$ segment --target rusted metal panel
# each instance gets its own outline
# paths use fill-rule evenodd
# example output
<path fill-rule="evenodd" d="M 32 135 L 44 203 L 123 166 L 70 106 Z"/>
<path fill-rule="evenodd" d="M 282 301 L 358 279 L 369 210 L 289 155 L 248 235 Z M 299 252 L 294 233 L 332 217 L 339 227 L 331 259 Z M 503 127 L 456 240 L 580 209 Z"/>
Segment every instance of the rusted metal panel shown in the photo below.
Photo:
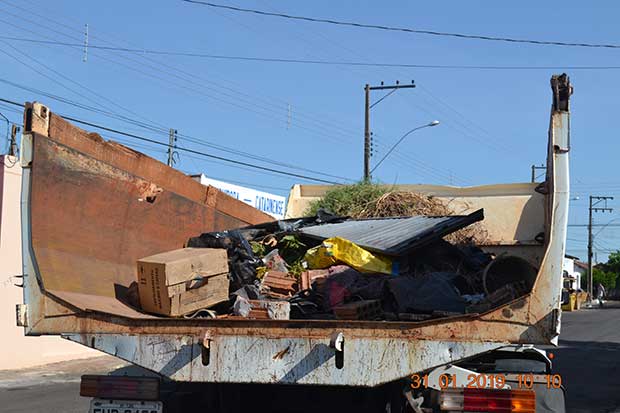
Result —
<path fill-rule="evenodd" d="M 114 142 L 104 140 L 99 135 L 85 131 L 75 126 L 48 110 L 49 115 L 49 126 L 48 133 L 43 135 L 61 144 L 73 149 L 94 160 L 107 164 L 129 174 L 155 184 L 159 188 L 200 204 L 207 205 L 218 211 L 219 215 L 232 217 L 244 223 L 253 224 L 272 221 L 272 217 L 252 207 L 229 196 L 213 187 L 206 187 L 180 172 L 146 155 Z"/>
<path fill-rule="evenodd" d="M 32 238 L 36 258 L 45 289 L 81 293 L 96 296 L 118 296 L 116 289 L 127 287 L 136 280 L 135 261 L 141 257 L 182 247 L 189 237 L 214 227 L 214 209 L 188 200 L 170 191 L 158 191 L 154 184 L 87 157 L 78 152 L 40 136 L 36 136 L 33 165 L 31 206 Z M 149 197 L 156 197 L 151 204 Z"/>
<path fill-rule="evenodd" d="M 146 156 L 117 144 L 105 142 L 96 134 L 89 134 L 36 105 L 26 111 L 32 116 L 45 112 L 49 123 L 49 137 L 39 134 L 28 134 L 32 152 L 29 179 L 30 238 L 41 284 L 46 291 L 82 309 L 100 310 L 106 312 L 119 310 L 126 316 L 142 317 L 140 313 L 123 306 L 127 289 L 137 279 L 135 273 L 136 260 L 145 256 L 182 247 L 190 237 L 205 232 L 225 229 L 270 221 L 271 217 L 210 187 L 204 187 L 190 178 Z M 29 122 L 42 132 L 46 124 Z M 119 299 L 118 303 L 107 302 L 105 297 Z"/>
<path fill-rule="evenodd" d="M 471 315 L 416 322 L 401 322 L 338 320 L 266 320 L 158 318 L 154 317 L 141 319 L 130 318 L 122 314 L 114 316 L 97 312 L 85 313 L 75 311 L 62 314 L 57 310 L 55 317 L 47 316 L 45 311 L 56 306 L 62 307 L 63 303 L 50 299 L 46 300 L 42 309 L 34 316 L 39 316 L 37 324 L 30 331 L 36 334 L 91 333 L 114 334 L 126 334 L 135 333 L 168 335 L 173 334 L 201 335 L 210 330 L 214 336 L 234 335 L 258 337 L 269 339 L 288 337 L 322 338 L 330 336 L 336 329 L 344 332 L 349 337 L 372 339 L 383 338 L 401 338 L 410 340 L 482 341 L 487 342 L 548 343 L 547 332 L 537 322 L 528 318 L 528 310 L 533 300 L 528 296 L 483 315 Z M 544 317 L 539 323 L 547 323 Z"/>

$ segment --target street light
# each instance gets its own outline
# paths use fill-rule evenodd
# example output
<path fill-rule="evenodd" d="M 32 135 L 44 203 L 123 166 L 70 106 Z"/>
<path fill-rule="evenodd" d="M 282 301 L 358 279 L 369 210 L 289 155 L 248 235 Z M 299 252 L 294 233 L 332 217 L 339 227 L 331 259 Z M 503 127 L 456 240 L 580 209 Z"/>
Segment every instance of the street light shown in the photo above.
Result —
<path fill-rule="evenodd" d="M 434 120 L 429 123 L 421 126 L 419 126 L 410 130 L 406 133 L 393 145 L 382 159 L 374 166 L 370 172 L 372 174 L 390 154 L 406 137 L 415 131 L 423 128 L 436 126 L 440 124 L 439 120 Z"/>

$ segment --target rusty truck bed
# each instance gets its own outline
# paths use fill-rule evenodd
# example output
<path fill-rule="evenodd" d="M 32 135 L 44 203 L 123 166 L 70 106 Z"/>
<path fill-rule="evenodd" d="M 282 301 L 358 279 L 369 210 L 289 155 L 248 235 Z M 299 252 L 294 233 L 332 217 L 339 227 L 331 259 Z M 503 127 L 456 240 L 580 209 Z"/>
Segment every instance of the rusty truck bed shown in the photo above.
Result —
<path fill-rule="evenodd" d="M 24 255 L 24 305 L 18 308 L 18 318 L 28 335 L 54 334 L 99 349 L 177 380 L 220 382 L 255 382 L 373 386 L 512 343 L 546 344 L 554 341 L 559 333 L 559 304 L 568 200 L 568 109 L 561 100 L 554 101 L 550 126 L 547 181 L 543 184 L 512 184 L 467 188 L 430 187 L 425 190 L 453 200 L 464 211 L 485 206 L 487 217 L 502 213 L 487 229 L 491 235 L 485 249 L 524 256 L 540 269 L 532 293 L 489 312 L 421 322 L 286 320 L 248 320 L 164 318 L 146 315 L 125 304 L 128 286 L 136 279 L 135 263 L 138 258 L 181 247 L 190 237 L 205 232 L 265 222 L 272 218 L 147 156 L 76 127 L 37 102 L 26 106 L 21 160 L 24 171 L 22 202 Z M 335 368 L 335 350 L 329 341 L 337 333 L 345 338 L 344 368 Z"/>

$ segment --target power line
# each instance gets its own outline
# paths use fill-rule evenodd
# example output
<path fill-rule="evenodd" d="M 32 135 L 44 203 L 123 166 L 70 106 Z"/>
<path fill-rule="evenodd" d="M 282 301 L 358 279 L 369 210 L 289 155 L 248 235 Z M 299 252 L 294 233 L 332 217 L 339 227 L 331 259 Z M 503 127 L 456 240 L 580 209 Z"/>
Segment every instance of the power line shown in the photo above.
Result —
<path fill-rule="evenodd" d="M 221 60 L 243 61 L 273 63 L 306 64 L 315 65 L 377 67 L 384 67 L 430 69 L 473 70 L 619 70 L 620 66 L 608 65 L 595 66 L 591 65 L 539 65 L 535 66 L 525 65 L 470 65 L 448 64 L 420 64 L 385 62 L 346 61 L 336 60 L 308 59 L 251 56 L 231 55 L 211 54 L 199 52 L 183 52 L 167 50 L 145 49 L 88 44 L 88 48 L 109 51 L 115 51 L 142 54 L 188 57 Z M 8 36 L 0 36 L 0 39 L 47 45 L 52 45 L 76 48 L 83 47 L 83 44 L 67 42 Z"/>
<path fill-rule="evenodd" d="M 326 183 L 330 184 L 341 185 L 342 183 L 303 175 L 279 170 L 267 167 L 236 160 L 226 158 L 183 147 L 176 146 L 176 149 L 186 152 L 195 154 L 210 158 L 216 159 L 234 164 L 241 165 L 256 169 L 264 170 L 278 174 L 290 176 L 313 181 Z M 130 133 L 107 127 L 69 116 L 58 114 L 64 119 L 103 130 L 158 145 L 168 147 L 167 143 L 162 142 Z M 23 105 L 17 102 L 2 98 L 0 98 L 0 101 L 14 105 L 23 107 Z"/>
<path fill-rule="evenodd" d="M 144 49 L 132 48 L 109 47 L 109 49 L 114 49 L 130 51 L 137 54 L 142 58 L 147 59 L 145 56 L 141 56 L 140 52 Z M 62 43 L 75 48 L 77 49 L 81 49 L 83 45 L 81 44 L 83 43 L 75 43 L 57 42 L 51 41 L 53 42 L 45 42 L 48 43 Z M 348 178 L 345 178 L 337 176 L 331 175 L 333 178 L 349 180 Z M 119 64 L 125 67 L 129 67 L 127 66 L 122 64 L 114 61 L 113 60 L 105 59 L 111 61 L 114 63 Z M 291 169 L 293 169 L 304 170 L 304 168 L 295 167 Z M 305 169 L 310 172 L 315 173 L 316 171 L 309 170 Z M 224 150 L 219 147 L 214 147 L 219 150 Z M 59 32 L 55 30 L 55 32 L 65 35 L 64 33 Z M 162 131 L 158 129 L 157 133 L 162 133 Z M 325 174 L 321 173 L 321 174 L 326 176 L 330 176 L 329 174 Z M 258 159 L 264 162 L 268 162 L 263 159 Z M 282 165 L 291 168 L 291 166 L 287 164 L 288 165 Z M 250 158 L 256 159 L 256 156 L 251 156 L 252 157 Z M 63 24 L 62 25 L 69 28 L 71 28 L 70 27 Z M 163 80 L 160 76 L 156 78 Z M 448 179 L 452 180 L 452 177 L 450 173 L 450 178 Z M 238 93 L 240 93 L 239 92 L 232 90 L 233 92 Z M 149 60 L 153 62 L 155 62 L 154 60 L 148 59 Z M 198 85 L 198 83 L 194 82 L 190 82 L 193 83 Z M 247 155 L 240 155 L 243 156 L 250 157 L 246 154 Z M 25 10 L 25 9 L 15 6 L 23 10 Z M 173 68 L 170 66 L 164 65 L 164 66 Z M 232 152 L 231 153 L 239 154 L 240 153 Z M 138 62 L 132 59 L 131 59 L 132 61 L 136 62 Z M 176 77 L 176 74 L 171 74 Z M 211 145 L 205 144 L 206 146 L 210 146 Z M 134 70 L 136 69 L 132 68 L 130 69 Z M 28 39 L 31 40 L 36 40 L 34 39 Z M 154 76 L 150 75 L 148 75 L 152 77 Z M 180 80 L 184 80 L 186 79 L 182 79 Z M 308 128 L 304 128 L 302 129 L 306 129 Z M 408 155 L 406 156 L 410 156 L 412 155 Z M 271 162 L 269 163 L 273 163 L 275 162 Z M 283 163 L 279 163 L 277 164 L 281 164 Z M 189 80 L 185 80 L 188 81 L 189 83 Z M 194 90 L 191 91 L 194 92 Z M 70 37 L 72 36 L 67 36 Z M 141 73 L 144 74 L 146 73 Z M 227 103 L 229 102 L 224 102 Z"/>
<path fill-rule="evenodd" d="M 244 8 L 196 0 L 180 0 L 189 3 L 197 4 L 214 8 L 225 9 L 231 11 L 256 14 L 265 16 L 299 20 L 316 23 L 322 23 L 368 29 L 411 33 L 416 34 L 459 38 L 464 39 L 516 43 L 572 47 L 603 48 L 608 48 L 619 49 L 620 45 L 616 44 L 605 44 L 574 42 L 567 42 L 516 38 L 485 35 L 476 35 L 459 33 L 417 29 L 362 23 L 321 18 L 316 18 L 279 13 L 269 12 L 261 10 Z"/>
<path fill-rule="evenodd" d="M 222 151 L 245 157 L 263 162 L 285 167 L 286 168 L 299 170 L 343 180 L 353 182 L 354 180 L 344 177 L 327 173 L 325 173 L 302 167 L 274 160 L 270 158 L 263 157 L 238 150 L 219 145 L 197 138 L 187 135 L 182 135 L 186 140 L 213 148 Z M 160 126 L 161 127 L 154 128 L 143 123 L 138 123 L 130 118 L 110 112 L 103 112 L 99 110 L 99 112 L 108 115 L 113 115 L 112 117 L 133 123 L 161 134 L 166 132 L 166 136 L 168 130 Z M 20 62 L 24 64 L 31 68 L 31 69 L 75 93 L 79 93 L 71 89 L 33 67 L 22 61 Z M 143 72 L 134 68 L 112 60 L 105 59 L 112 62 L 139 72 L 139 73 L 146 74 Z M 159 79 L 168 83 L 172 83 L 169 79 L 165 79 L 151 74 L 147 74 L 148 75 Z M 180 77 L 175 73 L 165 72 L 182 80 L 190 82 L 189 80 Z M 195 88 L 191 88 L 183 86 L 179 86 L 192 92 L 196 92 Z M 79 104 L 78 107 L 88 110 L 93 109 Z M 21 53 L 38 63 L 35 59 L 22 52 Z M 26 87 L 12 83 L 12 85 L 17 87 L 26 88 Z M 298 125 L 296 126 L 300 128 L 310 130 L 309 128 Z M 238 107 L 238 104 L 223 101 L 226 103 L 230 103 Z M 85 89 L 92 93 L 96 93 L 87 88 Z M 197 85 L 202 86 L 199 83 L 191 82 Z M 63 98 L 60 100 L 66 102 L 67 100 Z M 81 94 L 80 94 L 81 97 L 88 98 Z M 62 34 L 64 33 L 53 30 L 56 32 Z M 152 69 L 158 69 L 152 66 L 151 65 Z M 17 51 L 18 50 L 9 45 L 12 48 Z M 59 97 L 53 96 L 51 98 L 57 98 Z M 259 112 L 254 111 L 259 114 L 264 114 Z M 233 98 L 235 96 L 227 95 Z M 243 107 L 239 106 L 243 109 L 248 109 Z M 14 56 L 10 56 L 17 60 Z M 0 49 L 0 52 L 5 52 Z M 86 88 L 79 84 L 77 85 Z M 26 20 L 32 22 L 32 20 Z M 65 35 L 67 36 L 73 38 L 71 36 Z M 140 62 L 133 60 L 138 63 Z"/>
<path fill-rule="evenodd" d="M 325 34 L 302 25 L 296 25 L 292 28 L 296 30 L 306 32 L 313 38 L 319 39 L 318 51 L 313 54 L 312 58 L 326 59 L 325 51 L 330 48 L 338 50 L 338 56 L 343 56 L 342 50 L 353 56 L 354 59 L 369 60 L 367 56 L 340 43 L 332 37 L 327 37 Z M 393 162 L 399 162 L 398 157 L 404 158 L 405 162 L 401 162 L 407 167 L 411 167 L 410 162 L 421 163 L 416 156 L 410 153 L 406 153 L 397 148 L 394 152 L 395 158 L 393 158 Z M 260 31 L 255 29 L 256 25 L 248 25 L 238 21 L 225 14 L 221 14 L 214 10 L 216 14 L 221 16 L 260 36 L 265 36 L 265 31 Z M 298 33 L 292 32 L 287 34 L 286 38 L 294 37 L 306 44 L 311 48 L 316 46 L 313 41 Z M 346 69 L 355 69 L 360 76 L 366 78 L 368 73 L 360 67 L 348 67 L 334 66 L 349 75 L 354 72 Z M 449 170 L 445 175 L 449 178 L 445 180 L 451 183 L 453 179 L 452 174 Z M 400 77 L 409 78 L 411 74 L 405 74 L 401 73 L 396 74 L 396 78 Z M 385 72 L 376 70 L 375 73 L 381 77 L 385 77 Z M 445 114 L 440 117 L 443 121 L 447 121 L 449 114 Z M 422 85 L 418 85 L 423 92 L 429 94 Z M 280 36 L 272 39 L 279 42 L 283 39 Z M 373 135 L 373 140 L 378 137 L 376 128 Z M 439 100 L 436 96 L 431 95 L 432 99 Z M 404 103 L 410 104 L 409 100 L 404 99 Z M 456 112 L 455 108 L 449 107 L 452 111 Z M 433 102 L 429 102 L 428 105 L 433 105 Z M 432 118 L 437 118 L 433 113 Z M 491 137 L 496 140 L 496 135 Z M 378 148 L 373 147 L 373 152 Z M 440 101 L 444 106 L 446 103 Z M 460 117 L 464 115 L 457 113 Z M 382 143 L 376 141 L 377 145 Z M 459 133 L 461 131 L 454 129 Z M 470 119 L 469 122 L 474 123 Z M 417 169 L 416 172 L 421 172 Z"/>
<path fill-rule="evenodd" d="M 284 175 L 291 176 L 314 181 L 338 185 L 343 184 L 340 182 L 336 182 L 289 172 L 282 171 L 275 169 L 245 162 L 226 158 L 198 151 L 188 148 L 177 146 L 175 148 L 182 151 L 199 155 L 235 164 L 240 165 Z M 168 144 L 151 139 L 117 130 L 112 128 L 108 128 L 94 123 L 67 116 L 61 115 L 64 119 L 111 132 L 163 146 L 168 146 Z"/>
<path fill-rule="evenodd" d="M 143 122 L 112 112 L 104 110 L 91 106 L 57 95 L 38 89 L 13 82 L 6 79 L 0 78 L 0 82 L 9 85 L 18 89 L 24 90 L 37 95 L 44 96 L 56 101 L 81 109 L 106 116 L 118 120 L 132 124 L 156 133 L 167 133 L 162 127 L 155 127 L 147 123 Z"/>
<path fill-rule="evenodd" d="M 283 175 L 291 176 L 314 181 L 338 185 L 341 185 L 342 183 L 322 179 L 289 172 L 282 171 L 275 169 L 245 162 L 226 158 L 183 147 L 176 146 L 176 149 L 186 152 L 195 154 L 235 164 L 272 172 Z M 168 144 L 144 137 L 110 128 L 68 116 L 60 115 L 62 117 L 67 120 L 93 127 L 110 132 L 129 137 L 168 147 Z"/>
<path fill-rule="evenodd" d="M 339 43 L 332 37 L 328 37 L 319 31 L 313 30 L 307 30 L 313 37 L 322 38 L 324 41 L 321 51 L 328 47 L 336 47 L 345 51 L 359 59 L 369 61 L 367 56 Z M 452 106 L 433 94 L 422 85 L 418 85 L 420 91 L 428 95 L 434 100 L 447 108 L 463 119 L 488 135 L 492 143 L 497 140 L 497 134 L 491 134 L 475 122 L 458 111 Z M 459 125 L 459 129 L 453 126 L 448 118 L 452 114 L 446 113 L 441 116 L 442 122 L 467 138 L 479 141 L 477 137 L 471 135 L 462 128 L 469 129 L 468 125 L 454 118 L 454 123 Z M 396 74 L 396 77 L 410 78 L 410 74 L 401 72 Z M 404 102 L 412 106 L 415 106 L 410 100 L 405 98 L 405 95 L 400 95 Z M 293 25 L 296 30 L 305 30 L 305 26 L 301 25 Z M 421 109 L 430 114 L 434 118 L 438 117 L 433 114 L 425 110 L 422 106 Z M 238 22 L 237 23 L 251 30 L 253 28 Z M 385 72 L 377 72 L 381 77 L 385 77 Z M 361 72 L 363 78 L 367 77 L 367 72 Z M 296 36 L 308 44 L 310 44 L 302 37 Z M 227 16 L 223 16 L 234 22 L 236 21 Z M 432 105 L 435 103 L 428 101 L 427 105 Z M 281 13 L 280 9 L 272 11 Z M 438 110 L 443 111 L 441 107 L 437 106 Z M 514 148 L 509 151 L 516 152 Z M 474 131 L 474 135 L 480 133 Z M 491 146 L 487 145 L 496 149 L 495 145 Z M 408 157 L 413 157 L 409 153 Z M 416 96 L 422 97 L 420 94 Z M 339 57 L 342 54 L 338 53 Z M 397 150 L 394 152 L 401 152 Z"/>
<path fill-rule="evenodd" d="M 16 52 L 27 58 L 63 79 L 94 95 L 100 99 L 106 101 L 120 109 L 141 118 L 140 115 L 120 105 L 100 94 L 52 68 L 44 63 L 38 60 L 24 52 L 5 42 L 2 42 L 7 46 Z M 62 82 L 54 78 L 43 71 L 6 51 L 0 48 L 0 52 L 8 56 L 32 70 L 42 76 L 48 79 L 64 88 L 81 97 L 94 103 L 104 109 L 110 112 L 110 108 L 102 104 L 99 100 L 91 98 L 88 96 L 68 86 Z M 129 118 L 120 115 L 116 115 L 127 119 Z M 149 119 L 142 118 L 152 123 Z"/>
<path fill-rule="evenodd" d="M 195 72 L 190 73 L 179 66 L 173 66 L 164 62 L 148 58 L 143 54 L 137 54 L 143 59 L 171 69 L 176 73 L 182 73 L 210 84 L 217 88 L 228 90 L 242 96 L 246 96 L 250 98 L 265 102 L 269 105 L 278 108 L 287 110 L 291 100 L 284 101 L 280 98 L 272 96 L 251 95 L 244 91 L 235 89 L 228 86 L 219 84 L 211 79 L 211 76 L 208 78 L 198 76 Z M 46 9 L 40 5 L 34 10 L 28 9 L 14 3 L 4 0 L 6 4 L 29 14 L 42 18 L 46 23 L 50 22 L 54 23 L 54 27 L 48 29 L 78 41 L 82 45 L 81 40 L 58 31 L 55 28 L 58 27 L 63 27 L 74 32 L 78 32 L 81 38 L 83 34 L 82 30 L 61 22 L 50 17 L 56 10 Z M 300 111 L 297 105 L 296 115 L 300 118 L 310 119 L 310 121 L 319 124 L 329 124 L 330 129 L 340 129 L 350 134 L 351 133 L 341 126 L 341 120 L 329 120 L 325 114 L 310 115 L 308 111 Z M 220 78 L 223 82 L 237 86 L 245 90 L 246 87 L 230 80 L 225 78 Z M 95 39 L 99 39 L 105 43 L 115 46 L 119 45 L 92 34 L 91 38 Z M 81 21 L 65 16 L 65 20 L 70 20 L 79 25 L 83 25 Z M 126 39 L 121 39 L 113 34 L 110 37 L 131 45 Z M 18 15 L 12 15 L 17 18 L 23 18 L 23 12 Z M 36 27 L 45 27 L 45 25 L 38 23 Z M 136 48 L 136 50 L 143 50 L 143 48 Z M 120 63 L 111 61 L 116 64 Z M 82 50 L 82 46 L 78 49 Z"/>
<path fill-rule="evenodd" d="M 306 31 L 313 37 L 318 39 L 322 43 L 317 47 L 320 51 L 318 57 L 324 59 L 326 49 L 331 48 L 338 49 L 338 56 L 343 55 L 340 50 L 344 50 L 350 54 L 356 59 L 368 60 L 367 57 L 354 50 L 344 45 L 338 43 L 335 39 L 326 37 L 323 33 L 312 30 L 305 30 L 305 26 L 295 25 L 294 28 L 301 31 Z M 416 156 L 409 153 L 404 154 L 398 147 L 394 152 L 393 162 L 405 167 L 413 169 L 411 163 L 412 162 L 420 164 L 423 163 Z M 368 77 L 367 72 L 362 70 L 364 68 L 358 67 L 345 68 L 336 65 L 335 67 L 350 75 L 354 71 L 346 69 L 354 69 L 358 71 L 357 73 L 363 77 Z M 254 25 L 250 26 L 246 25 L 231 18 L 228 16 L 224 15 L 222 16 L 243 27 L 260 35 L 264 35 L 264 33 L 254 29 Z M 299 34 L 293 32 L 286 37 L 292 35 L 304 43 L 311 47 L 315 46 L 313 41 Z M 384 145 L 376 139 L 379 136 L 375 128 L 373 135 L 373 143 L 379 145 Z M 446 176 L 446 181 L 451 182 L 450 177 L 451 173 L 445 173 L 435 168 L 431 168 Z M 400 77 L 409 78 L 409 74 L 404 74 L 400 73 L 396 77 Z M 385 76 L 384 71 L 374 71 L 381 77 Z M 372 151 L 376 153 L 378 147 L 373 144 Z M 426 174 L 430 176 L 429 172 L 434 175 L 433 179 L 436 179 L 437 174 L 429 171 Z M 418 174 L 420 170 L 416 168 L 415 170 Z M 447 115 L 440 118 L 446 119 Z M 440 182 L 445 179 L 439 178 Z M 406 99 L 405 103 L 410 103 Z M 386 150 L 390 147 L 386 145 Z"/>
<path fill-rule="evenodd" d="M 178 73 L 182 73 L 195 78 L 199 79 L 201 78 L 194 73 L 190 74 L 180 68 L 176 68 L 161 62 L 151 59 L 138 52 L 144 50 L 141 48 L 123 48 L 126 50 L 136 50 L 135 54 L 141 58 L 165 67 L 172 69 L 174 73 L 166 73 L 183 80 L 189 82 L 202 87 L 206 87 L 196 82 L 189 79 L 183 79 L 178 77 Z M 55 21 L 49 18 L 49 15 L 43 16 L 39 14 L 35 11 L 28 10 L 21 7 L 17 5 L 13 4 L 12 6 L 17 8 L 28 13 L 44 18 L 46 22 L 53 22 L 55 26 L 53 27 L 61 26 L 66 28 L 72 30 L 76 31 L 82 34 L 81 30 L 78 30 L 61 22 Z M 164 79 L 142 71 L 128 66 L 116 61 L 109 59 L 104 59 L 106 60 L 138 72 L 141 74 L 158 79 L 163 81 Z M 356 136 L 358 133 L 351 133 L 350 130 L 343 128 L 340 121 L 334 122 L 332 127 L 332 121 L 329 121 L 329 127 L 333 129 L 339 129 L 347 133 L 347 135 Z M 239 94 L 250 97 L 247 93 L 241 92 L 225 86 L 221 86 L 214 82 L 210 80 L 204 79 L 200 79 L 206 82 L 213 84 L 217 87 L 232 91 L 234 93 Z M 67 35 L 55 29 L 49 29 L 55 32 L 63 35 L 69 37 L 74 40 L 80 40 L 80 43 L 75 43 L 75 49 L 81 50 L 82 46 L 81 39 L 78 39 L 72 36 Z M 320 120 L 316 120 L 322 124 L 327 125 L 326 121 L 328 121 L 325 115 L 321 115 Z M 310 116 L 302 112 L 297 115 L 306 118 L 314 119 L 314 116 Z M 261 115 L 264 113 L 257 113 L 254 109 L 258 105 L 252 104 L 253 109 L 249 109 L 244 107 L 243 109 L 250 110 Z M 195 87 L 193 87 L 190 89 L 183 85 L 182 87 L 187 90 L 191 91 L 192 93 L 196 92 Z M 253 97 L 256 99 L 262 100 L 270 104 L 266 99 L 259 97 Z M 311 130 L 306 127 L 302 127 L 296 123 L 295 126 L 302 129 Z M 331 176 L 340 179 L 350 180 L 351 179 L 335 176 Z M 166 78 L 166 85 L 171 84 L 169 78 Z M 108 44 L 113 44 L 108 41 L 104 39 L 100 39 L 104 42 Z M 17 18 L 23 18 L 21 13 L 20 15 L 13 15 Z M 233 104 L 233 103 L 224 101 L 220 99 L 216 99 L 228 104 Z M 36 27 L 45 27 L 45 25 L 37 24 Z M 292 169 L 304 170 L 304 168 L 297 167 Z M 126 58 L 125 59 L 140 63 L 133 59 Z M 32 30 L 23 28 L 21 29 L 27 31 L 32 32 Z M 146 66 L 156 69 L 152 66 L 148 65 Z M 8 22 L 8 24 L 15 24 L 12 22 Z M 234 104 L 236 107 L 242 107 L 238 105 Z M 223 92 L 217 91 L 216 92 L 221 94 Z M 52 13 L 49 9 L 47 13 Z M 98 37 L 93 35 L 93 39 Z M 141 67 L 145 67 L 141 62 Z M 330 135 L 334 132 L 330 130 Z M 338 131 L 339 134 L 342 134 L 343 132 Z M 49 37 L 43 35 L 43 37 L 47 37 L 49 40 Z M 245 24 L 244 27 L 249 28 Z M 163 72 L 161 69 L 157 71 Z M 212 96 L 204 95 L 213 98 Z M 284 102 L 288 105 L 289 102 Z M 10 1 L 6 3 L 11 4 Z M 225 94 L 229 97 L 231 95 Z M 158 133 L 162 133 L 160 130 Z M 191 140 L 187 138 L 185 140 Z M 225 81 L 230 82 L 225 79 Z M 223 17 L 230 18 L 225 16 Z M 238 102 L 238 99 L 235 100 Z M 72 43 L 68 43 L 71 45 Z M 114 45 L 115 47 L 118 45 Z"/>
<path fill-rule="evenodd" d="M 234 180 L 227 178 L 223 178 L 215 176 L 210 174 L 208 175 L 204 175 L 208 178 L 219 180 L 234 184 L 255 188 L 265 189 L 269 190 L 286 191 L 290 191 L 290 188 L 280 187 L 271 186 L 267 185 L 256 184 L 242 181 Z M 193 173 L 187 170 L 184 170 L 184 172 L 189 175 Z"/>
<path fill-rule="evenodd" d="M 620 227 L 620 224 L 592 224 L 592 227 L 605 227 L 603 226 L 610 227 Z M 568 227 L 587 227 L 590 225 L 586 224 L 568 224 Z"/>
<path fill-rule="evenodd" d="M 185 138 L 187 141 L 213 148 L 225 152 L 271 164 L 291 169 L 295 169 L 303 171 L 326 176 L 347 181 L 353 181 L 352 179 L 336 175 L 329 174 L 306 168 L 282 162 L 224 146 L 188 135 L 179 133 L 178 136 Z M 33 93 L 40 94 L 70 105 L 86 110 L 112 117 L 116 119 L 134 124 L 148 130 L 162 134 L 168 134 L 160 128 L 151 126 L 145 123 L 133 120 L 124 116 L 102 110 L 70 100 L 54 94 L 36 89 L 0 78 L 0 82 L 5 83 L 17 88 L 29 91 Z"/>
<path fill-rule="evenodd" d="M 199 97 L 206 97 L 245 110 L 250 111 L 262 116 L 274 119 L 274 115 L 256 110 L 258 109 L 277 114 L 274 109 L 259 105 L 246 99 L 240 98 L 221 91 L 215 88 L 226 89 L 238 95 L 252 97 L 247 94 L 228 87 L 218 85 L 217 83 L 203 79 L 202 80 L 215 86 L 209 87 L 193 80 L 193 78 L 201 79 L 194 74 L 181 69 L 149 58 L 143 55 L 139 55 L 140 58 L 164 67 L 170 68 L 172 71 L 166 71 L 148 64 L 124 56 L 124 58 L 140 65 L 140 68 L 147 67 L 193 85 L 192 87 L 172 82 L 169 77 L 162 77 L 99 55 L 95 55 L 102 59 L 152 78 L 159 80 L 167 85 L 173 85 L 194 94 L 198 94 Z M 81 40 L 72 36 L 47 27 L 43 24 L 38 24 L 34 21 L 12 13 L 16 18 L 20 18 L 57 33 L 75 40 Z M 227 100 L 196 90 L 196 86 L 201 87 L 233 99 Z M 316 137 L 316 132 L 306 126 L 295 124 L 297 128 L 313 132 Z M 27 29 L 16 25 L 12 22 L 5 22 L 5 23 L 14 25 L 22 30 L 34 33 L 31 29 Z M 330 133 L 330 135 L 320 135 L 328 138 L 336 140 L 330 136 L 334 131 L 324 129 Z M 249 106 L 240 105 L 239 101 L 245 101 Z M 192 78 L 185 78 L 179 75 L 180 73 Z M 27 9 L 12 5 L 22 10 Z M 80 50 L 83 48 L 82 43 L 80 43 Z M 33 12 L 30 13 L 41 16 Z M 51 37 L 43 35 L 49 39 Z M 301 112 L 299 116 L 304 116 Z"/>

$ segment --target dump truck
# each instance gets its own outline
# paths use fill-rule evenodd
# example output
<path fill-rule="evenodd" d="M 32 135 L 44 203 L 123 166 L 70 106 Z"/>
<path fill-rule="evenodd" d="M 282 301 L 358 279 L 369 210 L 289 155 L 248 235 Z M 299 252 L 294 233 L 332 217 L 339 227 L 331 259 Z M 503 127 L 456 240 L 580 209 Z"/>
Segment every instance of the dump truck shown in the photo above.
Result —
<path fill-rule="evenodd" d="M 136 280 L 136 261 L 143 257 L 183 247 L 191 237 L 207 232 L 260 224 L 272 218 L 145 155 L 78 127 L 40 103 L 26 103 L 21 144 L 23 249 L 23 304 L 17 304 L 17 321 L 28 336 L 56 335 L 142 367 L 144 374 L 82 377 L 81 394 L 92 398 L 90 412 L 271 411 L 346 411 L 433 412 L 446 411 L 531 412 L 564 411 L 562 378 L 552 372 L 551 360 L 536 345 L 557 344 L 560 328 L 560 309 L 569 199 L 569 101 L 573 89 L 566 74 L 551 78 L 552 102 L 548 139 L 546 176 L 544 182 L 504 184 L 464 187 L 416 185 L 406 189 L 448 200 L 462 214 L 484 208 L 487 239 L 479 247 L 485 251 L 521 257 L 537 269 L 535 281 L 529 292 L 491 311 L 417 321 L 327 320 L 269 320 L 160 317 L 142 312 L 130 305 L 131 286 Z M 309 200 L 322 196 L 327 187 L 296 184 L 288 199 L 287 217 L 301 216 Z"/>

